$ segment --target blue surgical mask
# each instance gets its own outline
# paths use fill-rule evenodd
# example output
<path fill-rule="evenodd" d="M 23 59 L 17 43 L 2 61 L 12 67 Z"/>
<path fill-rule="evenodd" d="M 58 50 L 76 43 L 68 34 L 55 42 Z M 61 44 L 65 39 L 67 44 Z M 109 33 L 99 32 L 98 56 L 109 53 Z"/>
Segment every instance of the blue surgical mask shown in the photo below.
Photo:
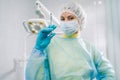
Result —
<path fill-rule="evenodd" d="M 73 34 L 79 30 L 79 26 L 78 28 L 79 25 L 77 20 L 74 20 L 70 21 L 66 21 L 68 22 L 62 21 L 61 22 L 60 26 L 62 31 L 67 35 L 69 36 Z"/>

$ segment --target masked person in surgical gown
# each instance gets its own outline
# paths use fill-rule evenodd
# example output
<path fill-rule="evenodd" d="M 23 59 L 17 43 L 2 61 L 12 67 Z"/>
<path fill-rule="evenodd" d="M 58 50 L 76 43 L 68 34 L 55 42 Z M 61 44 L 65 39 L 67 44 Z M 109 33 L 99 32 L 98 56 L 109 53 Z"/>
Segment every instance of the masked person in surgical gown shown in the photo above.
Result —
<path fill-rule="evenodd" d="M 32 52 L 27 64 L 26 69 L 26 80 L 95 80 L 93 79 L 100 80 L 115 80 L 115 74 L 113 69 L 111 65 L 108 60 L 104 57 L 102 52 L 97 49 L 92 45 L 86 41 L 82 39 L 80 35 L 79 35 L 81 31 L 84 27 L 85 25 L 85 21 L 86 17 L 84 12 L 83 10 L 78 4 L 74 3 L 67 3 L 63 8 L 60 16 L 61 22 L 60 27 L 64 34 L 58 36 L 51 32 L 57 27 L 54 25 L 50 25 L 47 27 L 41 30 L 38 34 L 35 45 Z"/>

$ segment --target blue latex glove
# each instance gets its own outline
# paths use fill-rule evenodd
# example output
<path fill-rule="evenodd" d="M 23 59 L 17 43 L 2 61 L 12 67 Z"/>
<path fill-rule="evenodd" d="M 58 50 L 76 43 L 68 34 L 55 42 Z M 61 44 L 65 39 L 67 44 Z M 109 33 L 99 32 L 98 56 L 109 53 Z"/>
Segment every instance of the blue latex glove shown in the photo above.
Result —
<path fill-rule="evenodd" d="M 44 50 L 48 45 L 49 44 L 51 39 L 55 34 L 56 33 L 50 33 L 57 27 L 54 25 L 49 25 L 49 27 L 42 29 L 38 34 L 36 41 L 35 48 L 41 51 L 45 51 Z"/>

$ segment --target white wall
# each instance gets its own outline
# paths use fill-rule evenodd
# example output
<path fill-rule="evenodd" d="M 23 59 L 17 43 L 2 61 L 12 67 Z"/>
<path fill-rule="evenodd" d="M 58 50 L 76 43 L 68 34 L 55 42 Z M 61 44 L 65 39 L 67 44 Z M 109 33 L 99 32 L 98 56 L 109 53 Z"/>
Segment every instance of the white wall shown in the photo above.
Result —
<path fill-rule="evenodd" d="M 15 75 L 14 74 L 8 75 L 13 72 L 15 71 L 12 71 L 13 65 L 13 60 L 14 58 L 23 57 L 24 53 L 24 38 L 26 34 L 26 33 L 22 25 L 23 20 L 26 19 L 32 18 L 35 17 L 34 10 L 34 1 L 32 0 L 0 0 L 0 80 L 17 80 L 19 79 L 15 79 Z"/>
<path fill-rule="evenodd" d="M 108 22 L 107 31 L 107 40 L 108 46 L 107 44 L 108 57 L 111 61 L 114 66 L 116 73 L 117 80 L 120 80 L 120 60 L 119 62 L 120 58 L 120 50 L 119 52 L 120 48 L 120 21 L 119 23 L 120 19 L 120 0 L 110 0 L 112 1 L 106 0 L 107 5 L 106 9 L 107 7 L 107 24 Z"/>

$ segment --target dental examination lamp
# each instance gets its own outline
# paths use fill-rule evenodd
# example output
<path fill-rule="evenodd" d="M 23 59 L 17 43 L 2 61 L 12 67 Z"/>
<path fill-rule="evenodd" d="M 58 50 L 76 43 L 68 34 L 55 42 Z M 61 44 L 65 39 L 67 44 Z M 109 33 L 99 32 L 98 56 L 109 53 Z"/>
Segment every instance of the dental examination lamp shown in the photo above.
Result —
<path fill-rule="evenodd" d="M 49 25 L 53 23 L 58 26 L 59 26 L 59 22 L 57 18 L 53 15 L 53 13 L 48 10 L 39 0 L 36 0 L 35 4 L 36 8 L 36 11 L 35 11 L 39 18 L 34 19 L 30 19 L 26 21 L 23 22 L 23 26 L 25 27 L 26 31 L 30 33 L 37 34 L 39 31 L 41 29 L 48 26 Z"/>

